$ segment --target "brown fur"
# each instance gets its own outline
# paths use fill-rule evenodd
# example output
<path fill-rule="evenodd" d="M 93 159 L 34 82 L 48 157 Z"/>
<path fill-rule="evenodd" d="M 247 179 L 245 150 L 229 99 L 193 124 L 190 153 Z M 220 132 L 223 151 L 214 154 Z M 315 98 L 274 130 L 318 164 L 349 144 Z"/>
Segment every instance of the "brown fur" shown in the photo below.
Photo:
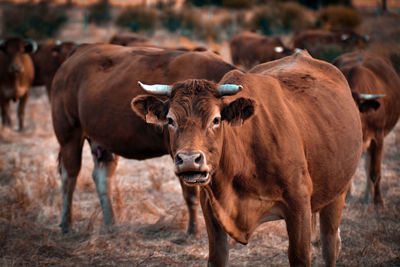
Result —
<path fill-rule="evenodd" d="M 141 48 L 125 47 L 106 44 L 108 45 L 84 45 L 78 48 L 58 70 L 52 84 L 52 95 L 51 99 L 54 130 L 61 147 L 60 152 L 62 165 L 66 170 L 67 178 L 64 183 L 64 197 L 68 196 L 65 201 L 66 208 L 63 212 L 61 227 L 64 232 L 68 232 L 72 218 L 70 207 L 76 178 L 81 166 L 81 152 L 84 139 L 89 139 L 95 161 L 99 168 L 108 173 L 107 179 L 111 179 L 112 173 L 108 168 L 115 169 L 116 165 L 112 157 L 98 157 L 106 153 L 113 153 L 131 159 L 145 159 L 159 156 L 168 153 L 168 147 L 165 142 L 164 132 L 151 125 L 146 124 L 141 118 L 133 113 L 130 108 L 130 102 L 132 98 L 145 92 L 138 86 L 138 81 L 149 84 L 154 83 L 171 83 L 191 78 L 202 78 L 217 81 L 227 72 L 235 68 L 211 52 L 188 52 L 149 48 Z M 197 189 L 183 187 L 184 196 L 188 206 L 191 220 L 188 229 L 188 234 L 195 234 L 199 231 L 196 216 L 197 203 L 196 196 Z M 106 224 L 111 224 L 113 220 L 112 206 L 107 204 L 103 212 Z M 95 180 L 98 179 L 95 167 L 94 174 Z M 141 103 L 146 108 L 146 102 Z M 106 220 L 106 213 L 110 215 Z"/>
<path fill-rule="evenodd" d="M 240 32 L 235 34 L 230 41 L 230 45 L 231 57 L 233 64 L 237 65 L 241 65 L 245 70 L 248 70 L 255 66 L 255 65 L 273 60 L 286 56 L 292 53 L 292 50 L 288 48 L 284 45 L 279 37 L 271 38 L 260 34 L 244 31 L 246 32 Z M 274 47 L 281 46 L 284 50 L 280 53 L 274 52 Z"/>
<path fill-rule="evenodd" d="M 299 52 L 291 56 L 257 66 L 247 75 L 236 70 L 226 74 L 220 83 L 242 85 L 243 89 L 234 96 L 217 96 L 216 87 L 213 83 L 187 81 L 173 86 L 170 99 L 165 103 L 157 101 L 153 104 L 168 107 L 168 124 L 174 123 L 169 129 L 171 155 L 175 161 L 177 175 L 184 181 L 190 181 L 193 173 L 209 172 L 209 180 L 200 180 L 201 192 L 201 201 L 209 239 L 209 265 L 222 267 L 228 263 L 227 233 L 238 242 L 247 244 L 256 227 L 264 222 L 279 219 L 285 219 L 289 238 L 289 260 L 291 266 L 311 266 L 310 246 L 312 222 L 312 213 L 319 212 L 324 259 L 328 266 L 334 266 L 339 253 L 340 243 L 338 232 L 345 195 L 360 158 L 362 146 L 362 130 L 357 108 L 353 100 L 345 77 L 332 65 L 312 58 L 305 52 Z M 185 161 L 185 172 L 180 172 L 178 166 L 186 159 L 193 159 L 192 170 Z M 212 117 L 219 111 L 222 118 L 221 125 Z M 232 121 L 245 121 L 242 127 L 231 126 Z M 132 102 L 134 111 L 136 103 L 135 98 Z M 161 123 L 167 119 L 162 116 Z"/>
<path fill-rule="evenodd" d="M 38 46 L 38 49 L 32 56 L 33 61 L 35 69 L 35 78 L 32 86 L 45 86 L 49 99 L 51 92 L 51 83 L 54 76 L 57 70 L 66 59 L 71 51 L 73 50 L 76 45 L 74 42 L 63 42 L 60 44 L 42 44 Z"/>
<path fill-rule="evenodd" d="M 363 131 L 363 150 L 367 150 L 369 157 L 368 161 L 369 168 L 368 172 L 369 179 L 364 201 L 368 204 L 369 190 L 372 182 L 374 190 L 374 204 L 383 204 L 383 199 L 380 188 L 381 172 L 381 164 L 382 158 L 384 137 L 394 128 L 400 116 L 400 79 L 390 64 L 377 56 L 367 53 L 354 52 L 345 54 L 337 58 L 333 63 L 343 72 L 347 79 L 351 89 L 354 95 L 361 94 L 381 94 L 386 96 L 378 100 L 380 107 L 364 112 L 360 113 Z M 360 108 L 364 104 L 358 100 Z"/>
<path fill-rule="evenodd" d="M 336 45 L 343 50 L 350 51 L 356 49 L 364 49 L 368 45 L 368 41 L 365 36 L 363 36 L 353 31 L 340 30 L 336 31 L 314 30 L 306 30 L 296 34 L 293 38 L 293 48 L 305 49 L 312 55 L 321 53 L 317 50 L 329 45 Z"/>
<path fill-rule="evenodd" d="M 6 126 L 11 126 L 11 120 L 8 112 L 10 100 L 19 101 L 18 110 L 19 130 L 23 130 L 24 126 L 24 113 L 27 100 L 29 96 L 30 88 L 32 84 L 34 76 L 34 67 L 29 53 L 31 53 L 33 49 L 32 44 L 21 38 L 11 38 L 4 40 L 0 47 L 0 100 L 2 120 L 2 124 Z"/>

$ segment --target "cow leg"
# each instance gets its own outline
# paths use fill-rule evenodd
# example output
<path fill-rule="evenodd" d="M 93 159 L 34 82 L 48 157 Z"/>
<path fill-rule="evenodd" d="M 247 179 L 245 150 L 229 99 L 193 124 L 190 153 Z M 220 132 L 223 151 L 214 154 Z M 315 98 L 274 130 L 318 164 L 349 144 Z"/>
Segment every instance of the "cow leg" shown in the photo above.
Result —
<path fill-rule="evenodd" d="M 179 179 L 182 189 L 184 199 L 188 208 L 189 216 L 189 221 L 188 225 L 187 234 L 188 236 L 193 235 L 195 236 L 199 234 L 200 230 L 199 228 L 197 212 L 198 208 L 199 190 L 198 186 L 194 187 L 191 187 L 187 186 Z"/>
<path fill-rule="evenodd" d="M 311 205 L 309 199 L 308 201 L 304 200 L 303 201 L 299 201 L 290 203 L 290 212 L 287 212 L 285 219 L 289 240 L 289 258 L 290 266 L 311 266 L 311 253 L 310 244 L 311 246 L 312 220 Z"/>
<path fill-rule="evenodd" d="M 70 229 L 72 221 L 72 202 L 73 194 L 76 184 L 76 180 L 80 170 L 81 166 L 81 161 L 82 149 L 83 143 L 80 130 L 76 130 L 75 132 L 71 132 L 71 137 L 68 142 L 62 145 L 60 150 L 59 157 L 59 171 L 61 175 L 62 181 L 62 190 L 63 198 L 62 213 L 62 217 L 60 225 L 62 233 L 67 233 Z"/>
<path fill-rule="evenodd" d="M 340 231 L 339 228 L 340 223 L 347 190 L 343 194 L 338 197 L 332 202 L 320 211 L 320 235 L 322 246 L 322 252 L 323 256 L 326 266 L 335 266 L 341 247 Z"/>
<path fill-rule="evenodd" d="M 20 98 L 18 106 L 18 112 L 17 110 L 19 125 L 19 131 L 22 131 L 24 127 L 24 117 L 25 109 L 28 97 L 28 94 L 27 94 Z"/>
<path fill-rule="evenodd" d="M 209 245 L 209 253 L 208 266 L 228 266 L 229 253 L 227 239 L 227 235 L 218 222 L 214 215 L 209 202 L 208 198 L 203 190 L 201 190 L 200 195 L 200 200 L 203 213 L 207 230 Z"/>
<path fill-rule="evenodd" d="M 93 141 L 89 141 L 94 162 L 94 169 L 92 174 L 96 187 L 101 206 L 102 207 L 104 223 L 108 226 L 114 224 L 115 221 L 111 198 L 112 192 L 112 187 L 113 175 L 116 169 L 118 161 L 118 157 L 112 153 L 103 149 L 95 143 Z"/>
<path fill-rule="evenodd" d="M 3 126 L 10 126 L 11 124 L 11 119 L 9 115 L 9 103 L 8 101 L 6 102 L 1 102 L 1 110 L 2 122 Z"/>
<path fill-rule="evenodd" d="M 369 197 L 372 185 L 374 186 L 374 205 L 383 205 L 383 198 L 381 194 L 380 182 L 381 178 L 381 169 L 383 150 L 383 137 L 379 136 L 376 140 L 372 141 L 368 149 L 368 157 L 369 155 L 368 162 L 368 172 L 367 185 L 365 194 L 364 199 L 364 203 L 369 203 Z"/>

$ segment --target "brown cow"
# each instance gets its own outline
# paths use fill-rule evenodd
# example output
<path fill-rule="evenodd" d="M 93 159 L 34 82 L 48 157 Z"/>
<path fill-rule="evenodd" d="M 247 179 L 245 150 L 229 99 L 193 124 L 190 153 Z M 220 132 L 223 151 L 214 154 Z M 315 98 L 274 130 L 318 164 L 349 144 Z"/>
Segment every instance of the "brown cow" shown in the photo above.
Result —
<path fill-rule="evenodd" d="M 34 52 L 36 45 L 33 41 L 27 40 L 18 37 L 14 37 L 2 41 L 0 45 L 0 100 L 2 120 L 2 124 L 5 126 L 11 126 L 11 120 L 8 109 L 11 100 L 15 101 L 19 100 L 18 107 L 19 130 L 22 131 L 24 127 L 24 113 L 31 86 L 34 78 L 34 67 L 31 58 L 29 54 Z"/>
<path fill-rule="evenodd" d="M 383 200 L 380 188 L 382 154 L 384 137 L 395 127 L 400 115 L 400 79 L 390 64 L 377 56 L 367 53 L 354 52 L 345 54 L 337 58 L 333 63 L 343 72 L 347 79 L 356 101 L 360 106 L 360 114 L 363 131 L 363 151 L 368 150 L 369 159 L 367 163 L 369 166 L 367 184 L 367 188 L 364 199 L 364 203 L 368 203 L 371 187 L 371 182 L 374 186 L 374 204 L 383 204 Z M 359 94 L 368 94 L 367 96 L 374 94 L 380 94 L 385 96 L 379 100 L 379 104 L 374 106 L 375 110 L 367 111 L 368 107 L 364 101 L 360 102 Z"/>
<path fill-rule="evenodd" d="M 51 83 L 54 76 L 57 70 L 66 59 L 68 55 L 73 49 L 76 45 L 76 42 L 60 42 L 62 43 L 40 44 L 37 50 L 32 56 L 33 61 L 35 69 L 35 78 L 32 86 L 45 86 L 46 88 L 47 94 L 50 100 L 51 88 Z"/>
<path fill-rule="evenodd" d="M 262 63 L 278 59 L 291 54 L 293 51 L 285 46 L 279 37 L 272 38 L 259 34 L 251 32 L 246 31 L 235 34 L 230 41 L 230 46 L 231 58 L 234 65 L 241 66 L 246 70 L 250 69 L 256 65 Z"/>
<path fill-rule="evenodd" d="M 59 69 L 53 81 L 51 104 L 54 130 L 60 146 L 59 162 L 60 170 L 63 180 L 63 206 L 61 227 L 63 232 L 67 232 L 70 228 L 72 195 L 81 165 L 81 153 L 84 140 L 88 139 L 92 150 L 95 167 L 93 171 L 93 176 L 102 206 L 105 224 L 110 226 L 114 221 L 114 213 L 111 205 L 109 188 L 111 179 L 117 163 L 117 155 L 132 159 L 146 159 L 163 155 L 168 153 L 168 147 L 164 141 L 164 132 L 158 128 L 147 124 L 132 112 L 130 108 L 130 101 L 134 96 L 145 93 L 138 85 L 138 80 L 150 83 L 170 83 L 190 78 L 202 78 L 217 81 L 227 72 L 235 68 L 211 52 L 188 52 L 162 49 L 125 47 L 113 45 L 81 45 L 67 60 Z M 182 185 L 184 197 L 189 209 L 189 219 L 188 234 L 197 234 L 199 230 L 197 220 L 197 188 L 189 188 Z"/>
<path fill-rule="evenodd" d="M 353 31 L 337 30 L 330 31 L 320 30 L 305 30 L 295 35 L 292 40 L 294 48 L 305 49 L 314 57 L 322 58 L 327 57 L 335 51 L 338 50 L 338 52 L 349 52 L 355 50 L 360 50 L 366 48 L 369 42 L 369 37 L 365 35 L 361 35 Z"/>
<path fill-rule="evenodd" d="M 114 44 L 124 46 L 149 47 L 155 47 L 155 44 L 154 44 L 146 38 L 142 36 L 138 35 L 134 33 L 115 33 L 117 34 L 113 35 L 109 41 L 110 44 Z"/>
<path fill-rule="evenodd" d="M 209 239 L 209 266 L 225 266 L 228 261 L 227 233 L 238 242 L 247 244 L 256 227 L 264 222 L 281 219 L 285 219 L 289 240 L 289 265 L 311 266 L 310 252 L 311 220 L 312 213 L 319 212 L 323 255 L 327 265 L 334 266 L 340 247 L 339 227 L 346 191 L 359 162 L 362 146 L 362 131 L 357 107 L 353 100 L 346 80 L 341 72 L 330 64 L 312 58 L 305 52 L 299 52 L 291 56 L 257 66 L 249 73 L 245 74 L 238 71 L 231 71 L 224 76 L 219 85 L 203 80 L 192 80 L 176 83 L 172 87 L 165 87 L 157 93 L 170 96 L 167 102 L 155 95 L 156 90 L 150 95 L 140 95 L 132 100 L 132 109 L 149 123 L 168 124 L 171 156 L 174 160 L 176 174 L 186 185 L 201 186 L 201 201 Z"/>

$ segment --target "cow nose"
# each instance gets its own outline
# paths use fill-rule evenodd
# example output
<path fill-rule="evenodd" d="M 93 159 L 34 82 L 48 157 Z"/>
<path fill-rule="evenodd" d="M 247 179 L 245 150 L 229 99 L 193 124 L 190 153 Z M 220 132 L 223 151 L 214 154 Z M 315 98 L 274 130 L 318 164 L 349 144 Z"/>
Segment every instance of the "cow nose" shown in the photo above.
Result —
<path fill-rule="evenodd" d="M 21 66 L 15 64 L 11 64 L 13 65 L 10 65 L 9 70 L 9 72 L 21 72 L 22 70 Z"/>
<path fill-rule="evenodd" d="M 175 164 L 177 169 L 181 172 L 187 171 L 200 170 L 204 163 L 204 158 L 205 158 L 202 152 L 199 152 L 195 151 L 197 152 L 193 152 L 187 153 L 189 152 L 181 153 L 177 153 L 175 157 Z"/>

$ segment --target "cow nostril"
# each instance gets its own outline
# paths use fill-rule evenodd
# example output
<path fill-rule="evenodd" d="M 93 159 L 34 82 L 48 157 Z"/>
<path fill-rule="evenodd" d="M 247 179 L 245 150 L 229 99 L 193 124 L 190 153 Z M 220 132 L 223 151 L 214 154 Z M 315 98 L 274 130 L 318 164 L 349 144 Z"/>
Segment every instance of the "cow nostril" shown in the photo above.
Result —
<path fill-rule="evenodd" d="M 200 164 L 202 160 L 202 154 L 199 154 L 195 159 L 195 163 L 198 164 Z"/>
<path fill-rule="evenodd" d="M 178 165 L 182 165 L 183 163 L 183 159 L 178 155 L 180 154 L 176 155 L 175 160 L 175 164 Z"/>

